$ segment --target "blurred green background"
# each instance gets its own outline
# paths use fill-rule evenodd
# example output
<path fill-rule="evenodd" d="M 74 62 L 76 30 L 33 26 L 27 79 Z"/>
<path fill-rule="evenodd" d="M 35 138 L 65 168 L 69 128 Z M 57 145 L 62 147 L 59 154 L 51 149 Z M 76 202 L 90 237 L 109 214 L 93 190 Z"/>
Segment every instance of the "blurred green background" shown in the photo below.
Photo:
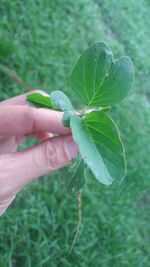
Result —
<path fill-rule="evenodd" d="M 128 170 L 126 179 L 120 184 L 115 183 L 108 187 L 101 185 L 95 180 L 87 182 L 82 194 L 82 224 L 81 231 L 71 255 L 67 254 L 73 238 L 77 220 L 77 194 L 70 194 L 62 190 L 57 174 L 46 176 L 26 187 L 18 195 L 15 201 L 5 214 L 0 220 L 0 267 L 55 267 L 59 266 L 92 267 L 150 267 L 150 134 L 150 2 L 145 0 L 111 0 L 67 0 L 0 0 L 0 63 L 14 70 L 29 85 L 35 88 L 47 90 L 49 92 L 55 89 L 64 90 L 68 95 L 71 89 L 69 77 L 73 66 L 82 52 L 91 44 L 96 41 L 106 41 L 116 57 L 126 55 L 130 56 L 135 66 L 136 77 L 132 92 L 123 102 L 112 110 L 112 115 L 115 119 L 120 129 L 122 138 L 125 144 Z M 0 100 L 25 92 L 26 89 L 15 84 L 7 76 L 0 72 Z"/>

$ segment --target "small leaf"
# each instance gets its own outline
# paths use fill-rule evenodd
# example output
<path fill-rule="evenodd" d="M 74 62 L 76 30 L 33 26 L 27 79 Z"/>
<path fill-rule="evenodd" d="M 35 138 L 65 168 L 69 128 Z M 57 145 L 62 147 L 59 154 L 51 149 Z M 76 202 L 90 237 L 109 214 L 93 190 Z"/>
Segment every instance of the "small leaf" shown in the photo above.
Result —
<path fill-rule="evenodd" d="M 49 96 L 45 96 L 39 93 L 33 93 L 28 95 L 27 96 L 27 101 L 31 102 L 33 104 L 37 107 L 43 108 L 43 107 L 52 109 L 59 110 L 56 105 L 54 105 Z"/>
<path fill-rule="evenodd" d="M 88 114 L 82 119 L 75 115 L 71 117 L 70 125 L 71 125 L 74 140 L 75 140 L 79 147 L 81 155 L 85 161 L 95 177 L 102 183 L 107 185 L 111 183 L 114 178 L 119 180 L 124 177 L 125 173 L 125 159 L 123 146 L 117 129 L 115 125 L 108 115 L 101 111 L 95 111 L 97 112 L 92 112 Z"/>
<path fill-rule="evenodd" d="M 79 154 L 76 159 L 74 159 L 73 163 L 67 167 L 63 168 L 61 171 L 61 181 L 65 189 L 73 191 L 77 191 L 81 189 L 84 185 L 86 181 L 84 175 L 84 161 L 81 156 L 80 154 Z"/>
<path fill-rule="evenodd" d="M 75 113 L 74 108 L 71 103 L 68 97 L 62 92 L 58 90 L 54 91 L 53 91 L 50 96 L 54 104 L 58 106 L 60 109 L 60 110 L 64 111 L 64 116 L 63 114 L 62 122 L 65 127 L 70 127 L 70 117 Z"/>
<path fill-rule="evenodd" d="M 64 116 L 63 114 L 62 122 L 65 127 L 70 127 L 70 119 L 73 114 L 74 116 L 74 111 L 70 110 L 66 110 L 68 111 L 64 111 Z"/>
<path fill-rule="evenodd" d="M 79 98 L 83 106 L 99 107 L 110 106 L 114 105 L 121 101 L 128 93 L 132 85 L 133 80 L 134 76 L 134 69 L 133 65 L 131 61 L 128 57 L 123 57 L 118 60 L 114 60 L 111 52 L 108 46 L 103 42 L 97 42 L 88 48 L 83 54 L 78 61 L 73 70 L 71 76 L 71 84 L 73 90 Z"/>
<path fill-rule="evenodd" d="M 52 102 L 57 106 L 63 111 L 70 110 L 74 110 L 74 109 L 68 97 L 62 92 L 58 90 L 54 91 L 50 94 L 50 95 Z"/>

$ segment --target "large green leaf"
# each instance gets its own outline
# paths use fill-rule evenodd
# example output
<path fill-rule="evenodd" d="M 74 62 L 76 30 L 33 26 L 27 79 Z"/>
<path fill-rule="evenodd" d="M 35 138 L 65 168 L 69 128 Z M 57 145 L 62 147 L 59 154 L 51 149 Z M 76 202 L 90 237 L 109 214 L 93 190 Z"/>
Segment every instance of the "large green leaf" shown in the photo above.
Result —
<path fill-rule="evenodd" d="M 82 55 L 75 66 L 72 72 L 71 77 L 71 84 L 73 90 L 79 98 L 83 105 L 90 106 L 110 106 L 114 105 L 122 100 L 128 93 L 131 87 L 133 81 L 134 75 L 134 69 L 133 65 L 131 61 L 128 57 L 122 57 L 118 60 L 114 60 L 111 52 L 108 46 L 103 42 L 97 42 L 88 48 Z"/>
<path fill-rule="evenodd" d="M 84 161 L 80 154 L 79 154 L 76 159 L 74 159 L 72 164 L 65 168 L 61 169 L 61 183 L 62 183 L 64 188 L 69 190 L 72 191 L 77 191 L 81 189 L 84 185 L 86 181 L 85 182 L 84 167 Z"/>
<path fill-rule="evenodd" d="M 108 115 L 100 110 L 96 112 L 92 112 L 86 115 L 84 119 L 79 118 L 75 115 L 71 117 L 70 125 L 71 125 L 74 140 L 75 140 L 79 147 L 81 155 L 91 170 L 94 176 L 102 183 L 107 185 L 111 183 L 114 178 L 119 180 L 125 176 L 125 159 L 123 146 L 117 129 L 115 125 Z"/>

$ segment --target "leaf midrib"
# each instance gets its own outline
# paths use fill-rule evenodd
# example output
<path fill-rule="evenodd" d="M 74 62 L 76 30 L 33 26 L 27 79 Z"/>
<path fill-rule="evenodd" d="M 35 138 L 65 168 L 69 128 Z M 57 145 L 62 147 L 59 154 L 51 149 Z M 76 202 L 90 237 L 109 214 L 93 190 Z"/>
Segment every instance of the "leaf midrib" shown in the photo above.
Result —
<path fill-rule="evenodd" d="M 108 74 L 113 62 L 113 59 L 106 73 L 105 74 L 105 75 L 101 83 L 98 88 L 94 93 L 92 98 L 88 104 L 87 107 L 90 105 L 91 105 L 91 102 L 92 104 L 94 97 L 95 99 L 95 96 L 102 86 Z"/>

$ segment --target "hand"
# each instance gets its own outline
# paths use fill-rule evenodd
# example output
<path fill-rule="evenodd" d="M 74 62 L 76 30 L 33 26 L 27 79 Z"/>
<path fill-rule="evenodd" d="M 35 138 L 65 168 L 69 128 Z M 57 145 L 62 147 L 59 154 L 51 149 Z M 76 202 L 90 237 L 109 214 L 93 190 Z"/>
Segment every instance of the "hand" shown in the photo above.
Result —
<path fill-rule="evenodd" d="M 73 141 L 70 129 L 63 126 L 61 121 L 63 113 L 41 108 L 37 109 L 26 105 L 26 94 L 25 94 L 9 99 L 0 103 L 0 214 L 1 216 L 14 199 L 18 191 L 20 191 L 23 186 L 40 176 L 58 169 L 68 164 L 73 158 L 77 156 L 78 150 L 77 146 Z M 36 135 L 43 141 L 39 144 L 33 146 L 22 151 L 16 151 L 17 147 L 26 137 L 32 135 Z M 50 133 L 58 133 L 57 137 L 51 137 Z"/>

